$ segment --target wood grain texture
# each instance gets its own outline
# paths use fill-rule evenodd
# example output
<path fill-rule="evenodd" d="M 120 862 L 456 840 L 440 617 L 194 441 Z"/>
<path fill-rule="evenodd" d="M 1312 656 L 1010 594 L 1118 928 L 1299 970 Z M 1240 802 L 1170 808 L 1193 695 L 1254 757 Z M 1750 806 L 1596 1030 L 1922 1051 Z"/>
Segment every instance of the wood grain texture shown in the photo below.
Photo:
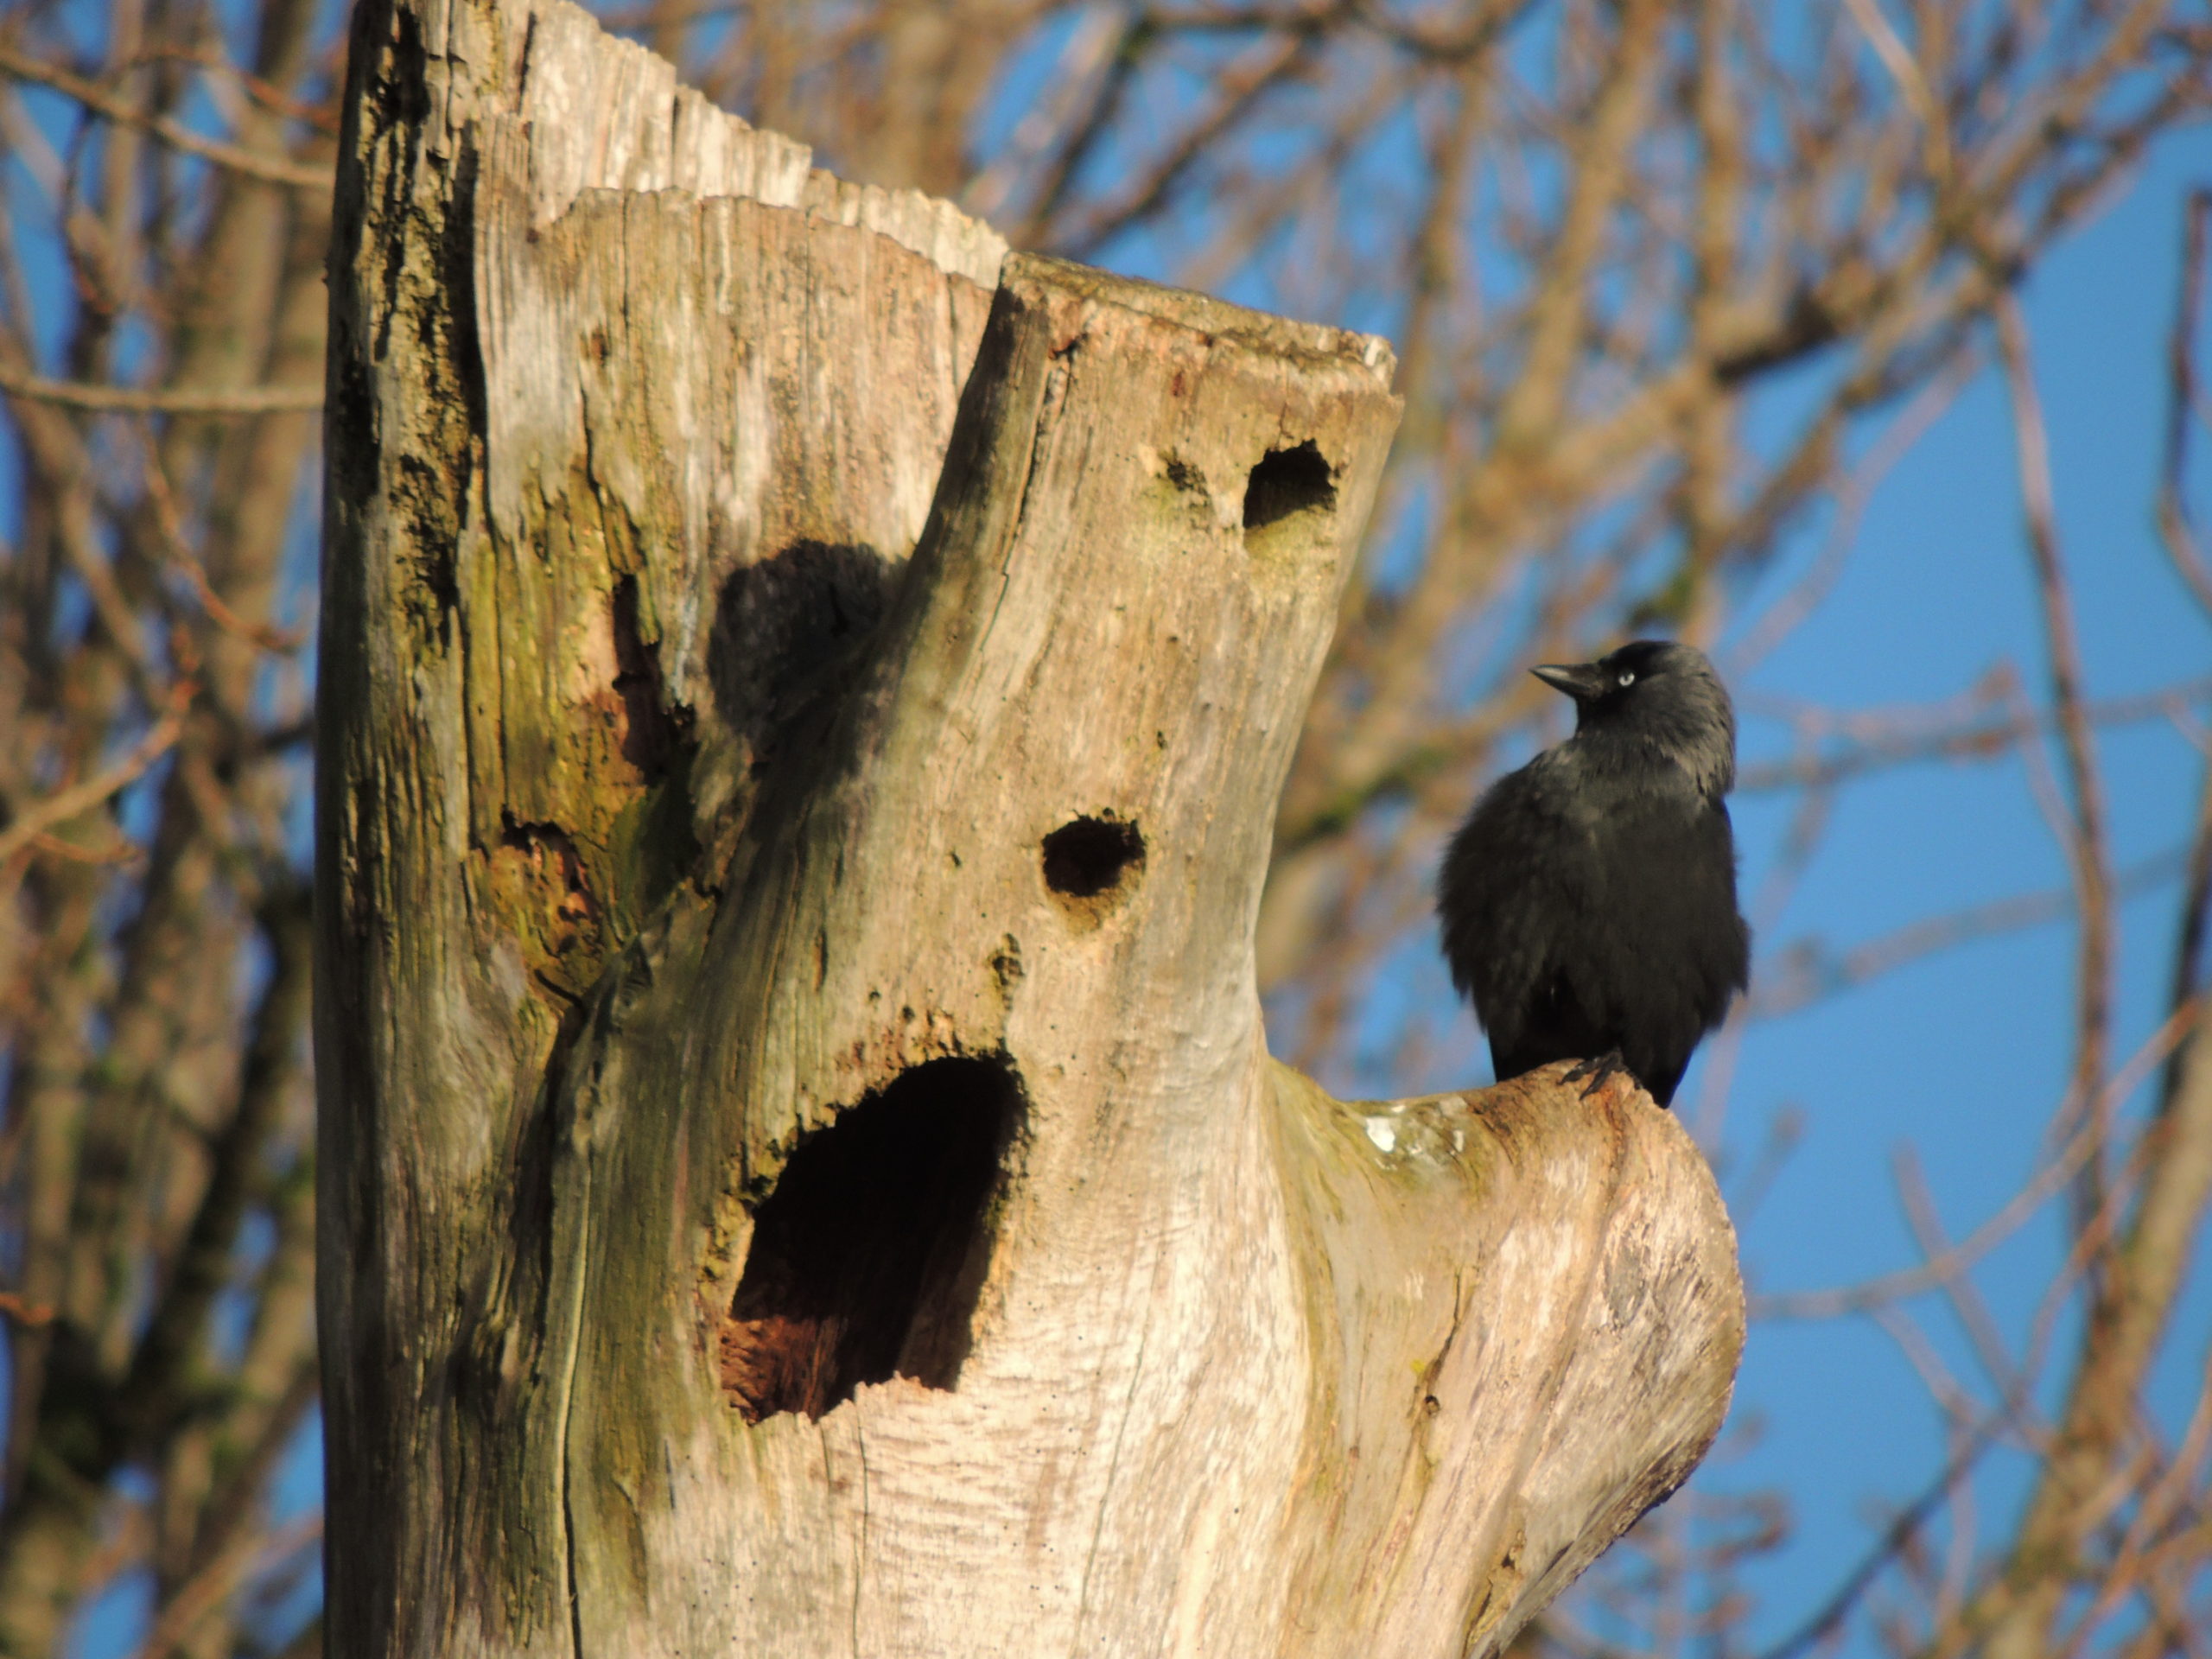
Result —
<path fill-rule="evenodd" d="M 1275 803 L 1398 413 L 1383 342 L 1020 255 L 942 202 L 832 181 L 796 145 L 721 115 L 565 3 L 365 3 L 356 12 L 334 265 L 318 820 L 321 1301 L 331 1513 L 327 1634 L 336 1653 L 1452 1655 L 1493 1650 L 1700 1456 L 1723 1414 L 1743 1328 L 1731 1232 L 1705 1166 L 1675 1122 L 1638 1096 L 1582 1100 L 1547 1075 L 1470 1097 L 1344 1107 L 1266 1057 L 1251 945 Z"/>

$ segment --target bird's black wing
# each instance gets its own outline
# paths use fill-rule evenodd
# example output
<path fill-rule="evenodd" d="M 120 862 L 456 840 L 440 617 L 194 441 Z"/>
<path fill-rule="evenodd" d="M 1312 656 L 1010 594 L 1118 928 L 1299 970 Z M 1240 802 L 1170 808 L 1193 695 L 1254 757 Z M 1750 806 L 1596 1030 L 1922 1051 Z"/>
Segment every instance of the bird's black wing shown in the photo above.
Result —
<path fill-rule="evenodd" d="M 1732 833 L 1725 807 L 1719 802 L 1669 793 L 1645 793 L 1622 802 L 1605 817 L 1593 867 L 1598 875 L 1591 925 L 1569 941 L 1573 956 L 1563 968 L 1593 1024 L 1613 1035 L 1630 1068 L 1661 1104 L 1668 1104 L 1697 1044 L 1725 1015 L 1732 996 L 1746 983 L 1750 939 L 1737 907 Z"/>
<path fill-rule="evenodd" d="M 1502 1081 L 1557 1058 L 1586 1058 L 1611 1046 L 1577 995 L 1574 942 L 1596 925 L 1603 885 L 1598 865 L 1601 826 L 1568 768 L 1552 752 L 1502 779 L 1487 791 L 1449 846 L 1440 874 L 1438 906 L 1444 950 L 1456 986 L 1471 998 L 1489 1039 L 1495 1073 Z"/>

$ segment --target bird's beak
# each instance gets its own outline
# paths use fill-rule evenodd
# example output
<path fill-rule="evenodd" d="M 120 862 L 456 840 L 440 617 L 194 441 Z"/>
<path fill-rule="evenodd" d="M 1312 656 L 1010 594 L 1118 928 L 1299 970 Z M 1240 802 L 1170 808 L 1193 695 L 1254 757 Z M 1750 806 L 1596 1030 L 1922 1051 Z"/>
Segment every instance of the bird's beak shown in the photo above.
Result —
<path fill-rule="evenodd" d="M 1590 701 L 1600 696 L 1606 687 L 1606 680 L 1599 665 L 1595 663 L 1581 664 L 1541 664 L 1530 670 L 1535 677 L 1580 702 Z"/>

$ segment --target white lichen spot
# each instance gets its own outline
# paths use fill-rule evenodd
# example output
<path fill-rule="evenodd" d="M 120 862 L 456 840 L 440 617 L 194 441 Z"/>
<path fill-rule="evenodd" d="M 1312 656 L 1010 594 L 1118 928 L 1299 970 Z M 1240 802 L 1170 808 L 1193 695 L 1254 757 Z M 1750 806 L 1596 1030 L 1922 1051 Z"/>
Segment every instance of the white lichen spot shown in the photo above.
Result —
<path fill-rule="evenodd" d="M 1387 1116 L 1375 1116 L 1363 1119 L 1366 1135 L 1379 1150 L 1387 1154 L 1395 1151 L 1396 1144 L 1396 1131 L 1395 1126 Z"/>

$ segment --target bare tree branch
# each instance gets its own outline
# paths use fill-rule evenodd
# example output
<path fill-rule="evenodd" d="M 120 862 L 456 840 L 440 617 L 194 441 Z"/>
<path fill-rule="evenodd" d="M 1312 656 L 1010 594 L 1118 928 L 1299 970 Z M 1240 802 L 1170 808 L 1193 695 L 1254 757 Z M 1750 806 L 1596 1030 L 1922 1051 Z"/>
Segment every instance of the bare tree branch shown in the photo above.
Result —
<path fill-rule="evenodd" d="M 146 112 L 105 92 L 99 86 L 55 65 L 41 62 L 0 40 L 0 73 L 60 92 L 109 119 L 146 130 L 174 148 L 248 177 L 270 183 L 327 193 L 333 178 L 328 167 L 296 162 L 286 157 L 264 155 L 199 135 L 170 117 Z"/>
<path fill-rule="evenodd" d="M 0 831 L 0 863 L 3 863 L 48 831 L 106 801 L 139 779 L 175 745 L 183 729 L 184 708 L 191 695 L 188 685 L 124 755 L 87 779 L 27 804 Z"/>
<path fill-rule="evenodd" d="M 60 381 L 21 373 L 0 365 L 0 389 L 17 397 L 92 412 L 210 416 L 245 416 L 320 410 L 323 398 L 322 386 L 218 388 L 165 387 L 143 389 Z"/>

